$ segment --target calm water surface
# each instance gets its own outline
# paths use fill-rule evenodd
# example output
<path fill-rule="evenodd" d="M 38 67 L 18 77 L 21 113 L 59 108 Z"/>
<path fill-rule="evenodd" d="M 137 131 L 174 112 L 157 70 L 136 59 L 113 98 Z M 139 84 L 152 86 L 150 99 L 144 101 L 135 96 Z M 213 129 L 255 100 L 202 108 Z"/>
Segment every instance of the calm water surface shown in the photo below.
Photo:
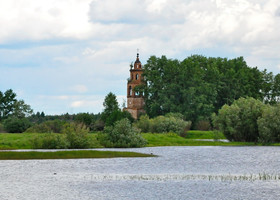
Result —
<path fill-rule="evenodd" d="M 280 180 L 223 180 L 219 178 L 213 179 L 209 179 L 209 177 L 221 177 L 228 176 L 230 177 L 241 176 L 249 177 L 264 173 L 270 175 L 280 175 L 280 147 L 156 147 L 154 148 L 128 149 L 116 149 L 119 151 L 131 151 L 156 154 L 160 157 L 143 158 L 86 159 L 54 160 L 0 161 L 0 200 L 22 200 L 26 199 L 31 200 L 43 199 L 54 200 L 64 200 L 93 199 L 97 200 L 124 199 L 161 199 L 203 199 L 207 200 L 216 199 L 250 199 L 254 200 L 259 199 L 280 199 Z"/>

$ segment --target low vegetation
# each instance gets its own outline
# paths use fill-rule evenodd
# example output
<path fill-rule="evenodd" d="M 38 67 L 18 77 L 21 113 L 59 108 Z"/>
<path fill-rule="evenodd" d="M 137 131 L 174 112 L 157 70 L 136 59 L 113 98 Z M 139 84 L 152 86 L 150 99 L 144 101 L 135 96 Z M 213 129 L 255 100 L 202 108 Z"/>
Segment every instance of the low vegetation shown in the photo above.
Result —
<path fill-rule="evenodd" d="M 126 157 L 151 157 L 154 155 L 131 152 L 127 152 L 107 151 L 92 151 L 88 150 L 86 151 L 66 151 L 46 152 L 30 151 L 26 152 L 22 152 L 8 151 L 0 152 L 0 160 L 17 160 L 36 159 L 69 159 L 90 158 L 105 158 Z"/>
<path fill-rule="evenodd" d="M 212 135 L 211 139 L 209 136 L 213 134 L 206 133 L 206 135 L 201 134 L 201 131 L 193 131 L 192 138 L 190 139 L 181 137 L 174 133 L 157 134 L 151 133 L 144 133 L 142 134 L 143 136 L 148 142 L 146 146 L 150 147 L 163 146 L 243 146 L 247 146 L 256 145 L 255 143 L 243 142 L 226 142 L 215 139 Z M 196 132 L 198 132 L 198 137 L 200 138 L 195 138 Z M 225 137 L 220 138 L 221 139 Z"/>
<path fill-rule="evenodd" d="M 133 127 L 128 119 L 123 119 L 119 121 L 118 121 L 113 125 L 115 126 L 110 126 L 105 128 L 104 132 L 98 134 L 98 139 L 103 146 L 111 148 L 111 147 L 124 148 L 129 148 L 142 147 L 146 145 L 146 141 L 140 134 L 140 130 Z"/>
<path fill-rule="evenodd" d="M 151 119 L 146 115 L 142 115 L 139 120 L 135 123 L 136 127 L 140 129 L 142 132 L 147 133 L 149 132 L 154 133 L 164 133 L 173 132 L 178 134 L 179 135 L 184 136 L 190 128 L 191 126 L 191 121 L 186 121 L 183 119 L 183 115 L 179 113 L 169 113 L 164 116 L 159 116 Z"/>
<path fill-rule="evenodd" d="M 219 141 L 219 139 L 225 139 L 224 135 L 220 132 L 208 131 L 195 131 L 191 130 L 193 131 L 189 131 L 186 137 L 182 137 L 175 133 L 145 133 L 139 134 L 144 138 L 146 142 L 146 147 L 165 146 L 235 146 L 254 145 L 258 145 L 252 142 L 227 142 Z M 29 149 L 36 148 L 33 143 L 36 138 L 55 137 L 66 137 L 62 134 L 48 133 L 17 133 L 13 134 L 3 133 L 0 136 L 0 149 L 4 150 L 7 149 Z M 97 139 L 101 133 L 90 133 L 87 135 L 89 143 L 88 148 L 103 148 L 106 147 L 99 142 L 101 141 Z M 47 145 L 48 150 L 52 144 Z M 276 143 L 272 144 L 273 145 L 280 145 L 280 144 Z M 42 149 L 46 149 L 41 147 L 40 147 Z M 211 140 L 213 141 L 206 141 Z"/>

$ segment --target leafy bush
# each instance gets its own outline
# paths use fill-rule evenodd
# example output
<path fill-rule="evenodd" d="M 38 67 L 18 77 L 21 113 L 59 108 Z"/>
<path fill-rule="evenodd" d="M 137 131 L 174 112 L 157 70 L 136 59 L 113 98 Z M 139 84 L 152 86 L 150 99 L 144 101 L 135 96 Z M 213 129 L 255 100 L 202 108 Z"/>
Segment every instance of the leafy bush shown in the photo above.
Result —
<path fill-rule="evenodd" d="M 67 141 L 69 144 L 68 148 L 73 149 L 79 149 L 88 148 L 89 146 L 89 141 L 88 136 L 89 130 L 85 125 L 81 124 L 78 124 L 72 123 L 70 124 L 66 124 L 64 128 L 63 133 L 67 135 L 66 136 Z"/>
<path fill-rule="evenodd" d="M 148 116 L 149 115 L 141 115 L 139 120 L 136 124 L 136 126 L 140 129 L 141 129 L 142 132 L 146 133 L 150 131 L 150 120 Z"/>
<path fill-rule="evenodd" d="M 262 116 L 258 119 L 257 124 L 258 122 L 259 136 L 259 142 L 263 143 L 264 144 L 276 142 L 280 142 L 280 114 L 279 116 L 280 110 L 280 104 L 279 104 L 275 106 L 267 106 L 263 111 L 263 112 Z"/>
<path fill-rule="evenodd" d="M 10 133 L 21 133 L 25 131 L 25 130 L 31 126 L 31 123 L 25 118 L 20 118 L 14 117 L 12 116 L 3 121 L 3 126 L 5 130 L 6 131 Z"/>
<path fill-rule="evenodd" d="M 232 106 L 225 105 L 219 110 L 218 115 L 213 115 L 213 121 L 214 125 L 218 127 L 224 133 L 225 137 L 231 141 L 252 142 L 257 142 L 259 137 L 258 125 L 257 122 L 258 118 L 262 116 L 262 112 L 266 105 L 260 101 L 253 98 L 241 98 L 233 102 Z"/>
<path fill-rule="evenodd" d="M 132 127 L 130 122 L 129 120 L 125 118 L 115 123 L 114 126 L 105 127 L 104 133 L 99 133 L 98 135 L 98 139 L 103 146 L 108 147 L 126 148 L 141 147 L 146 145 L 146 140 L 144 139 L 139 135 L 140 131 L 134 127 Z"/>
<path fill-rule="evenodd" d="M 170 113 L 165 116 L 159 116 L 155 118 L 151 119 L 144 115 L 140 117 L 140 119 L 136 124 L 137 127 L 141 129 L 142 132 L 163 133 L 174 132 L 180 135 L 184 134 L 190 129 L 191 123 L 190 121 L 184 121 L 183 119 L 183 115 L 179 114 Z"/>
<path fill-rule="evenodd" d="M 40 124 L 36 124 L 26 130 L 25 132 L 30 133 L 62 133 L 63 128 L 64 126 L 67 122 L 59 120 L 49 120 L 51 121 L 47 121 Z"/>
<path fill-rule="evenodd" d="M 39 136 L 35 137 L 32 141 L 32 144 L 33 148 L 38 149 L 67 149 L 69 145 L 68 141 L 66 139 L 65 135 L 63 134 L 48 133 L 41 137 Z"/>
<path fill-rule="evenodd" d="M 68 149 L 66 148 L 75 149 L 73 148 L 78 149 L 88 148 L 90 144 L 88 136 L 89 129 L 84 125 L 82 124 L 70 123 L 72 124 L 66 123 L 68 124 L 65 124 L 62 131 L 63 132 L 62 134 L 54 133 L 46 133 L 42 136 L 43 135 L 40 135 L 33 140 L 32 139 L 32 144 L 33 148 L 52 149 Z"/>

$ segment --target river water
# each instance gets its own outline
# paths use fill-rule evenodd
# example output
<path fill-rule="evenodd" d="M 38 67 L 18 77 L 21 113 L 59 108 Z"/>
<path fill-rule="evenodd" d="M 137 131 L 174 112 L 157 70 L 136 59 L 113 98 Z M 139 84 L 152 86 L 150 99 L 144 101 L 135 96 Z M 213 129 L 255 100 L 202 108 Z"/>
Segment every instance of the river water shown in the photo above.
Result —
<path fill-rule="evenodd" d="M 124 199 L 128 200 L 157 199 L 161 200 L 168 199 L 197 199 L 201 200 L 222 199 L 248 199 L 252 200 L 263 199 L 280 199 L 280 147 L 156 147 L 152 148 L 128 149 L 116 149 L 120 151 L 132 151 L 153 154 L 160 157 L 138 158 L 90 159 L 46 160 L 0 161 L 0 200 L 77 200 L 81 199 L 108 200 Z"/>

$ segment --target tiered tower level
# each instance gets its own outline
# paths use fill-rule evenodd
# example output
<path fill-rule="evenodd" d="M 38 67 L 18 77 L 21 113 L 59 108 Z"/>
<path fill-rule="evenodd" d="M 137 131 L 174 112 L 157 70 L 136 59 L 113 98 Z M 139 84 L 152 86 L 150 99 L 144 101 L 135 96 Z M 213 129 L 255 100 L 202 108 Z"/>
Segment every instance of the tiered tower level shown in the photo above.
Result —
<path fill-rule="evenodd" d="M 144 107 L 145 103 L 144 101 L 143 94 L 142 94 L 135 92 L 134 88 L 139 85 L 144 84 L 143 73 L 143 69 L 141 63 L 139 59 L 139 53 L 137 53 L 137 56 L 136 61 L 135 61 L 133 66 L 131 66 L 130 73 L 130 78 L 128 79 L 127 88 L 127 107 L 128 108 L 124 109 L 130 113 L 134 119 L 138 119 L 138 118 L 141 113 L 145 113 Z"/>

